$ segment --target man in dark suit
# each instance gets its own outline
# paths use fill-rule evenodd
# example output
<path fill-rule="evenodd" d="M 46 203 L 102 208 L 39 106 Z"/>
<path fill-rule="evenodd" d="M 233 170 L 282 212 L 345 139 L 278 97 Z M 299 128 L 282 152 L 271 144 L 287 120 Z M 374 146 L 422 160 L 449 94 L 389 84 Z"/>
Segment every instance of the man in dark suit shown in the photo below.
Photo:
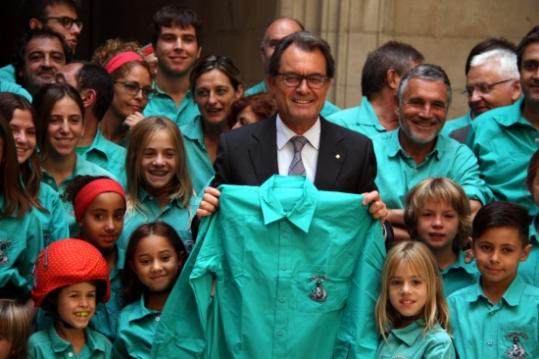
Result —
<path fill-rule="evenodd" d="M 236 184 L 259 185 L 274 174 L 289 175 L 304 175 L 309 179 L 321 190 L 325 190 L 366 194 L 364 204 L 371 204 L 369 209 L 375 218 L 385 218 L 387 214 L 386 206 L 380 199 L 374 183 L 376 172 L 376 162 L 371 142 L 366 137 L 330 123 L 319 116 L 335 72 L 335 65 L 328 44 L 317 36 L 308 32 L 298 32 L 285 37 L 278 45 L 270 60 L 266 82 L 277 103 L 277 115 L 273 118 L 225 134 L 221 137 L 215 164 L 216 176 L 214 184 Z M 217 207 L 219 193 L 215 188 L 209 187 L 197 213 L 201 216 L 213 213 Z"/>

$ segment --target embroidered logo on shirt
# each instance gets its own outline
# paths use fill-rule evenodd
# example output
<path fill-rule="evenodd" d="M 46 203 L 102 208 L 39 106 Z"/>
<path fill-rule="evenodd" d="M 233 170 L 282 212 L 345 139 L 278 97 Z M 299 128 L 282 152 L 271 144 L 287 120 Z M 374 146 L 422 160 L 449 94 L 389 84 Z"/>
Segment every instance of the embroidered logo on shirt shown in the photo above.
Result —
<path fill-rule="evenodd" d="M 325 275 L 313 275 L 312 279 L 315 283 L 315 287 L 311 293 L 310 292 L 309 297 L 313 300 L 318 302 L 322 302 L 326 301 L 328 295 L 326 289 L 322 286 L 323 282 L 327 279 Z"/>
<path fill-rule="evenodd" d="M 3 265 L 8 264 L 9 260 L 7 251 L 10 246 L 11 242 L 12 241 L 6 240 L 0 240 L 0 265 Z"/>
<path fill-rule="evenodd" d="M 506 339 L 511 339 L 513 343 L 511 347 L 506 351 L 507 358 L 516 359 L 523 359 L 528 357 L 527 353 L 523 346 L 521 345 L 520 340 L 521 336 L 524 340 L 528 339 L 527 334 L 522 332 L 511 332 L 506 335 Z"/>

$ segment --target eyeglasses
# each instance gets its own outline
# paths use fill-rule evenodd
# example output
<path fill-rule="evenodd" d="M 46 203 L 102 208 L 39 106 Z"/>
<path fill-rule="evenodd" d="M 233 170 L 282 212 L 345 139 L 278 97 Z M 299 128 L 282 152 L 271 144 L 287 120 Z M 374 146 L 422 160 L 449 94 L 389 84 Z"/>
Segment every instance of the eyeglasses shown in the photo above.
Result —
<path fill-rule="evenodd" d="M 138 83 L 129 81 L 118 81 L 114 82 L 117 83 L 121 84 L 129 95 L 133 96 L 137 96 L 140 90 L 142 93 L 143 97 L 147 98 L 152 94 L 154 93 L 154 89 L 150 86 L 147 86 L 141 87 Z"/>
<path fill-rule="evenodd" d="M 329 78 L 326 76 L 318 74 L 313 74 L 305 76 L 300 75 L 295 73 L 279 73 L 276 75 L 281 77 L 284 84 L 289 87 L 298 87 L 305 79 L 308 86 L 313 89 L 317 89 L 322 88 Z"/>
<path fill-rule="evenodd" d="M 475 90 L 476 90 L 481 94 L 485 95 L 490 93 L 494 88 L 495 86 L 511 81 L 513 81 L 513 79 L 507 79 L 489 84 L 485 83 L 481 83 L 471 86 L 467 86 L 462 92 L 463 95 L 470 97 L 472 96 Z"/>
<path fill-rule="evenodd" d="M 55 20 L 59 22 L 66 30 L 71 30 L 74 24 L 75 25 L 80 29 L 78 30 L 82 30 L 83 26 L 83 22 L 79 19 L 75 19 L 70 17 L 64 16 L 60 17 L 56 17 L 50 16 L 52 17 L 44 17 L 40 19 L 46 21 L 51 20 Z"/>

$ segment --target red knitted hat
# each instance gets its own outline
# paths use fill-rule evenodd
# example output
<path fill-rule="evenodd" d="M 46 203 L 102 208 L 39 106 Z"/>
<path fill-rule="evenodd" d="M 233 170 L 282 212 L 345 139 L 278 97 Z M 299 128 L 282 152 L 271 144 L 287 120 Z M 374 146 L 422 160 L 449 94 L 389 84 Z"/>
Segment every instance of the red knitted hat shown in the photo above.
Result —
<path fill-rule="evenodd" d="M 37 307 L 41 306 L 48 294 L 57 289 L 82 282 L 93 281 L 97 281 L 102 282 L 105 290 L 96 301 L 107 302 L 110 296 L 110 287 L 108 267 L 106 261 L 98 250 L 92 245 L 80 239 L 64 239 L 52 243 L 40 252 L 34 270 L 34 287 L 32 291 L 32 296 Z"/>

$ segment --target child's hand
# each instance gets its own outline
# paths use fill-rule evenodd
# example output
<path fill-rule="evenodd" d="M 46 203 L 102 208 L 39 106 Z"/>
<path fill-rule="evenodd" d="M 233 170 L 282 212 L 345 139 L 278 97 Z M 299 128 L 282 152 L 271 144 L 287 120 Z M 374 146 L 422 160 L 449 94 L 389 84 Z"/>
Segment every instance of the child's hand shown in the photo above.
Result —
<path fill-rule="evenodd" d="M 131 128 L 144 119 L 144 115 L 143 114 L 139 112 L 136 112 L 132 114 L 128 116 L 127 116 L 123 123 L 123 124 L 131 129 Z"/>
<path fill-rule="evenodd" d="M 197 216 L 200 218 L 207 216 L 209 216 L 214 213 L 217 209 L 219 204 L 220 191 L 216 188 L 212 187 L 206 187 L 204 191 L 205 193 L 201 202 L 197 210 Z"/>
<path fill-rule="evenodd" d="M 389 212 L 385 204 L 381 199 L 378 191 L 372 191 L 370 192 L 363 193 L 364 198 L 362 204 L 366 205 L 370 204 L 369 209 L 370 213 L 374 219 L 380 219 L 382 223 L 384 223 L 389 213 Z"/>

